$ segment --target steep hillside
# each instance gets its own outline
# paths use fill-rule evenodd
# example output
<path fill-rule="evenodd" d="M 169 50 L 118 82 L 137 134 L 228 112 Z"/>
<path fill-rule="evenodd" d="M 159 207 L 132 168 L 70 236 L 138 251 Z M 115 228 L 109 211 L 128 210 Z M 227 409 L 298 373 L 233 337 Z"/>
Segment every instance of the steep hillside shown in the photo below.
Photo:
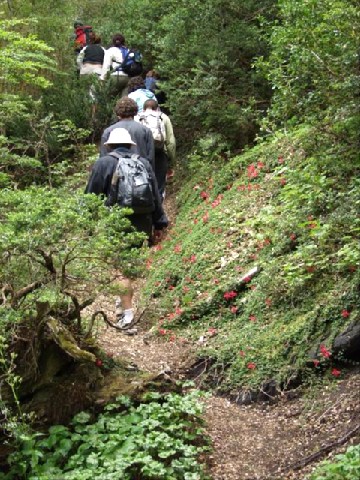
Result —
<path fill-rule="evenodd" d="M 357 237 L 359 230 L 358 208 L 359 186 L 356 166 L 342 155 L 343 147 L 337 140 L 337 131 L 318 127 L 304 127 L 278 137 L 231 159 L 210 139 L 188 159 L 189 179 L 184 184 L 179 178 L 178 215 L 166 241 L 156 247 L 151 264 L 143 303 L 155 305 L 153 316 L 159 318 L 158 333 L 169 341 L 175 336 L 199 338 L 202 380 L 223 392 L 228 392 L 245 401 L 255 397 L 252 393 L 260 390 L 271 395 L 321 374 L 337 377 L 350 362 L 360 358 L 334 349 L 333 340 L 350 325 L 359 321 L 359 248 Z M 251 275 L 256 266 L 258 274 Z"/>

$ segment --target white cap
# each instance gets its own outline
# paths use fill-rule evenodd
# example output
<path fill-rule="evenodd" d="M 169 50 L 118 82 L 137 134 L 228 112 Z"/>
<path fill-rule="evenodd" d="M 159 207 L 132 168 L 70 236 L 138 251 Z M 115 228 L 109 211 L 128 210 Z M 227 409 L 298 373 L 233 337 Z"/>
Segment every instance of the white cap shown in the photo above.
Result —
<path fill-rule="evenodd" d="M 136 145 L 136 144 L 132 139 L 129 133 L 126 129 L 122 128 L 116 128 L 111 131 L 108 140 L 103 144 L 105 145 L 109 145 L 109 144 L 113 145 L 120 144 L 127 144 Z"/>

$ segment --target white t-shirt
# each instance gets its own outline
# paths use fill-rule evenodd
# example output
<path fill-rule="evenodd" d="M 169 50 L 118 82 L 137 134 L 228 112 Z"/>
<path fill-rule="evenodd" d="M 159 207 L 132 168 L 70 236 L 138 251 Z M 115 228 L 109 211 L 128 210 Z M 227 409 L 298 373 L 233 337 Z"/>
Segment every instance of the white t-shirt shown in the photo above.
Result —
<path fill-rule="evenodd" d="M 103 81 L 105 78 L 107 73 L 111 68 L 115 69 L 121 65 L 124 60 L 122 50 L 118 47 L 113 46 L 106 50 L 105 53 L 104 60 L 102 68 L 102 73 L 100 77 Z M 116 71 L 112 71 L 112 75 L 117 75 L 126 76 L 126 74 L 121 70 Z"/>

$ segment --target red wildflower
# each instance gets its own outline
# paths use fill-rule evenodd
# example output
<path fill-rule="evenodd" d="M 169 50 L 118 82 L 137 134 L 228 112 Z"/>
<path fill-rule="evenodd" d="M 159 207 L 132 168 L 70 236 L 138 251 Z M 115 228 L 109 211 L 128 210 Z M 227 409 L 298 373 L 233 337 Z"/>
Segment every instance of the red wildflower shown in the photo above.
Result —
<path fill-rule="evenodd" d="M 155 251 L 161 251 L 163 248 L 164 247 L 160 244 L 155 245 L 153 248 Z"/>
<path fill-rule="evenodd" d="M 250 321 L 256 322 L 256 320 L 257 320 L 255 315 L 250 315 L 249 318 Z"/>
<path fill-rule="evenodd" d="M 183 312 L 183 310 L 179 307 L 178 306 L 175 310 L 175 314 L 177 315 L 181 315 Z"/>
<path fill-rule="evenodd" d="M 331 356 L 331 352 L 324 346 L 326 345 L 320 345 L 320 351 L 321 355 L 325 358 L 329 358 Z"/>
<path fill-rule="evenodd" d="M 232 306 L 230 309 L 231 313 L 236 314 L 238 310 L 238 307 L 236 306 Z"/>
<path fill-rule="evenodd" d="M 186 293 L 190 291 L 190 288 L 186 286 L 183 286 L 183 292 Z"/>
<path fill-rule="evenodd" d="M 341 375 L 341 371 L 335 368 L 334 367 L 331 371 L 331 374 L 336 377 L 339 377 Z"/>
<path fill-rule="evenodd" d="M 175 317 L 176 316 L 175 313 L 169 313 L 167 316 L 169 321 L 172 321 Z"/>
<path fill-rule="evenodd" d="M 167 288 L 170 290 L 174 290 L 175 288 L 175 286 L 171 285 Z"/>
<path fill-rule="evenodd" d="M 282 164 L 283 162 L 284 164 L 284 158 L 282 156 L 278 156 L 278 163 Z"/>
<path fill-rule="evenodd" d="M 171 335 L 169 338 L 170 343 L 171 342 L 174 342 L 176 340 L 176 336 L 175 335 Z"/>
<path fill-rule="evenodd" d="M 346 309 L 342 310 L 341 314 L 343 318 L 348 318 L 350 316 L 350 312 Z"/>
<path fill-rule="evenodd" d="M 313 362 L 314 366 L 317 367 L 319 365 L 320 361 L 316 359 L 314 359 Z"/>
<path fill-rule="evenodd" d="M 259 161 L 257 163 L 257 167 L 260 169 L 264 167 L 265 165 L 263 162 Z"/>
<path fill-rule="evenodd" d="M 209 198 L 209 194 L 207 192 L 203 191 L 200 193 L 200 197 L 204 200 L 207 200 Z"/>
<path fill-rule="evenodd" d="M 207 212 L 203 215 L 202 219 L 204 223 L 207 223 L 209 219 L 209 213 Z"/>
<path fill-rule="evenodd" d="M 215 328 L 209 328 L 208 330 L 208 334 L 211 336 L 213 336 L 217 334 L 217 329 Z"/>
<path fill-rule="evenodd" d="M 182 249 L 181 245 L 179 244 L 177 244 L 174 248 L 174 252 L 176 253 L 180 253 Z"/>
<path fill-rule="evenodd" d="M 255 369 L 256 369 L 256 364 L 254 362 L 250 362 L 247 364 L 247 368 L 252 370 Z"/>
<path fill-rule="evenodd" d="M 194 224 L 197 224 L 198 223 L 198 219 L 195 218 L 194 220 Z"/>
<path fill-rule="evenodd" d="M 195 263 L 196 261 L 196 255 L 191 255 L 190 259 L 189 257 L 189 262 L 191 263 Z"/>
<path fill-rule="evenodd" d="M 230 292 L 225 292 L 224 295 L 223 295 L 226 300 L 229 300 L 236 297 L 237 295 L 238 294 L 234 291 L 228 291 Z"/>
<path fill-rule="evenodd" d="M 289 238 L 293 241 L 297 240 L 296 239 L 296 235 L 293 233 L 292 233 Z"/>
<path fill-rule="evenodd" d="M 244 191 L 246 188 L 246 186 L 244 185 L 239 185 L 237 188 L 238 191 Z"/>
<path fill-rule="evenodd" d="M 246 276 L 243 280 L 244 283 L 247 283 L 251 281 L 251 277 L 250 276 Z"/>
<path fill-rule="evenodd" d="M 252 185 L 250 184 L 249 183 L 247 187 L 248 191 L 251 191 L 252 189 Z"/>
<path fill-rule="evenodd" d="M 159 329 L 158 331 L 160 335 L 166 335 L 167 333 L 168 332 L 164 329 Z"/>
<path fill-rule="evenodd" d="M 95 360 L 95 364 L 97 367 L 101 367 L 103 364 L 102 360 L 98 358 Z"/>
<path fill-rule="evenodd" d="M 258 175 L 258 170 L 256 170 L 256 168 L 254 164 L 252 164 L 247 167 L 247 173 L 249 178 L 256 178 Z"/>

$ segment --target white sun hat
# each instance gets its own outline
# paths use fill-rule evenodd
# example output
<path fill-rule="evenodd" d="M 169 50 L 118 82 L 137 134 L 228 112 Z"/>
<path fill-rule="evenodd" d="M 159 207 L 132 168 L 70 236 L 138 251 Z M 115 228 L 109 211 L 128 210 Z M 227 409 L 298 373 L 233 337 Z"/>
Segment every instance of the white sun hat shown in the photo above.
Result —
<path fill-rule="evenodd" d="M 136 144 L 132 139 L 129 133 L 126 129 L 122 128 L 116 128 L 111 131 L 108 139 L 104 144 L 104 145 L 108 145 L 127 144 L 136 145 Z"/>

